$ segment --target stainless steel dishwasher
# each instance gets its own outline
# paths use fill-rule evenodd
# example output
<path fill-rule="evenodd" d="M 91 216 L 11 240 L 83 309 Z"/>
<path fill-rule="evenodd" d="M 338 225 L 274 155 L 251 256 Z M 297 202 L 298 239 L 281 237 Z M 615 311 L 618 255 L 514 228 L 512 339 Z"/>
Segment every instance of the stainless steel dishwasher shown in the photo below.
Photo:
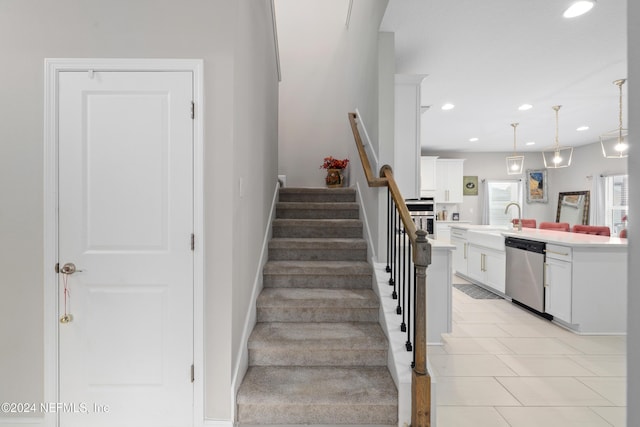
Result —
<path fill-rule="evenodd" d="M 523 239 L 508 237 L 505 240 L 506 258 L 506 285 L 505 294 L 513 299 L 512 301 L 533 309 L 543 315 L 544 311 L 544 275 L 545 243 Z"/>

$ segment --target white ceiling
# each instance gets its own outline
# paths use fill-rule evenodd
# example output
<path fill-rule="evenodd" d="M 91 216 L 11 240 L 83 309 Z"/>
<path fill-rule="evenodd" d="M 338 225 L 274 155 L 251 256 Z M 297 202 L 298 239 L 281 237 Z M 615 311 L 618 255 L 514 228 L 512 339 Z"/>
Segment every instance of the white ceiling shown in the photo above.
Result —
<path fill-rule="evenodd" d="M 611 82 L 627 76 L 626 21 L 626 0 L 599 0 L 591 11 L 579 18 L 564 19 L 561 14 L 573 0 L 390 0 L 380 30 L 395 33 L 396 57 L 396 72 L 400 74 L 427 74 L 422 84 L 422 105 L 432 106 L 422 114 L 422 147 L 428 151 L 511 151 L 513 147 L 513 122 L 519 122 L 517 141 L 518 151 L 540 151 L 555 144 L 555 113 L 551 106 L 562 105 L 559 114 L 559 145 L 579 146 L 599 141 L 598 135 L 618 128 L 618 87 Z M 626 128 L 626 83 L 623 87 L 623 123 Z M 446 101 L 455 104 L 455 109 L 443 112 L 440 108 Z M 519 111 L 517 107 L 524 103 L 533 104 L 530 111 Z M 575 129 L 584 125 L 591 128 L 580 133 Z M 534 146 L 524 146 L 528 141 L 536 141 Z M 479 138 L 478 142 L 468 142 L 471 137 Z"/>

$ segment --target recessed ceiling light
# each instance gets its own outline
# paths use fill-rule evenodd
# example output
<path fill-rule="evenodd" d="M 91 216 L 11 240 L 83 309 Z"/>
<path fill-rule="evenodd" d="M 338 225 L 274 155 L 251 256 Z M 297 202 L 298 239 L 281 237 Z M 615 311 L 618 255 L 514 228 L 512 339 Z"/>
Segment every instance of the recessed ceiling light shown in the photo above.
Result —
<path fill-rule="evenodd" d="M 455 108 L 455 105 L 450 103 L 445 103 L 447 104 L 442 105 L 441 109 L 447 111 L 447 110 L 451 110 Z"/>
<path fill-rule="evenodd" d="M 530 142 L 526 142 L 525 145 L 530 146 L 535 145 L 535 142 L 533 141 L 528 141 Z"/>
<path fill-rule="evenodd" d="M 589 126 L 581 126 L 577 128 L 576 127 L 576 131 L 585 131 L 589 129 Z"/>
<path fill-rule="evenodd" d="M 525 111 L 530 109 L 534 107 L 530 104 L 523 104 L 517 108 L 521 111 Z"/>
<path fill-rule="evenodd" d="M 473 137 L 468 140 L 471 142 L 477 142 L 479 139 L 480 138 L 474 137 Z"/>
<path fill-rule="evenodd" d="M 567 8 L 563 14 L 563 17 L 568 18 L 572 18 L 580 16 L 586 13 L 592 9 L 595 4 L 595 0 L 580 0 L 573 3 Z"/>

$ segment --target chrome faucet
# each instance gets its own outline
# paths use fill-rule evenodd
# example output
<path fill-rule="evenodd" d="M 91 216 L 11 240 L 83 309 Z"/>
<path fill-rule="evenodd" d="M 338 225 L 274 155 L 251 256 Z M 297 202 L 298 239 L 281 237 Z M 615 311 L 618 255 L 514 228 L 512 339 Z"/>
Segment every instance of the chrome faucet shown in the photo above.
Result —
<path fill-rule="evenodd" d="M 515 205 L 518 209 L 518 223 L 517 227 L 518 231 L 522 231 L 522 224 L 521 209 L 520 205 L 516 202 L 510 202 L 510 203 L 506 205 L 505 212 L 506 215 L 508 211 L 510 206 Z"/>

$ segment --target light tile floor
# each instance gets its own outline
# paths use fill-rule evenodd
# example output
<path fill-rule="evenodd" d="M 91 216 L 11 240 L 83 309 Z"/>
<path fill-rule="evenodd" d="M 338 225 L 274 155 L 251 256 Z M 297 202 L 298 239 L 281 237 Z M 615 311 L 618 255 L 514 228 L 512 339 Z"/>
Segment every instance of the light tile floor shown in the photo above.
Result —
<path fill-rule="evenodd" d="M 430 362 L 437 380 L 437 427 L 526 427 L 533 426 L 556 427 L 625 426 L 626 398 L 626 338 L 621 336 L 582 336 L 574 334 L 505 300 L 474 299 L 453 288 L 453 331 L 444 336 L 444 346 L 429 346 Z M 454 282 L 465 283 L 463 279 L 454 276 Z"/>

